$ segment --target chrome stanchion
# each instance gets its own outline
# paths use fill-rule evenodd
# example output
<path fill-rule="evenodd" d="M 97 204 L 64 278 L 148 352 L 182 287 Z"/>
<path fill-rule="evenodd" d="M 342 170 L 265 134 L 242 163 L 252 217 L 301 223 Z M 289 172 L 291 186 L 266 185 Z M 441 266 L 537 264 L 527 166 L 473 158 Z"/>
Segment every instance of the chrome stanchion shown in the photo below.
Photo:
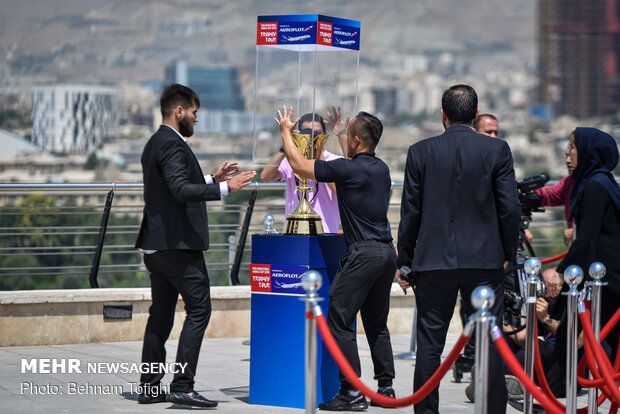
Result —
<path fill-rule="evenodd" d="M 274 216 L 271 214 L 266 214 L 263 221 L 264 225 L 264 232 L 267 234 L 276 234 L 278 233 L 276 229 L 273 226 L 275 222 Z"/>
<path fill-rule="evenodd" d="M 486 380 L 488 375 L 488 356 L 489 340 L 488 334 L 490 324 L 494 319 L 489 310 L 493 305 L 495 300 L 494 290 L 486 286 L 479 286 L 473 292 L 471 296 L 472 305 L 479 310 L 471 317 L 475 324 L 475 335 L 476 343 L 475 362 L 476 366 L 475 371 L 475 414 L 487 414 L 488 384 Z"/>
<path fill-rule="evenodd" d="M 606 268 L 602 263 L 596 262 L 591 264 L 589 270 L 589 274 L 593 280 L 593 281 L 588 284 L 591 289 L 591 313 L 593 330 L 597 343 L 600 343 L 600 335 L 601 323 L 600 319 L 601 305 L 601 294 L 602 286 L 607 285 L 607 283 L 600 280 L 605 276 Z M 598 390 L 595 386 L 589 389 L 588 398 L 588 414 L 596 414 L 598 411 Z M 593 378 L 592 373 L 589 378 Z"/>
<path fill-rule="evenodd" d="M 524 271 L 528 274 L 527 283 L 526 312 L 526 330 L 524 370 L 530 379 L 533 379 L 535 358 L 535 342 L 537 338 L 535 334 L 537 321 L 536 309 L 538 276 L 542 266 L 540 260 L 535 257 L 527 259 L 524 265 Z M 531 393 L 525 390 L 523 404 L 523 413 L 530 414 L 533 412 L 533 398 Z"/>
<path fill-rule="evenodd" d="M 317 404 L 317 332 L 316 321 L 313 312 L 314 308 L 321 299 L 318 295 L 318 291 L 322 285 L 322 277 L 321 273 L 315 270 L 310 270 L 302 274 L 301 283 L 306 292 L 306 296 L 302 300 L 306 301 L 305 344 L 305 413 L 316 413 Z"/>
<path fill-rule="evenodd" d="M 413 309 L 413 322 L 409 351 L 397 354 L 394 358 L 401 359 L 408 359 L 415 360 L 416 358 L 417 329 L 417 303 Z"/>
<path fill-rule="evenodd" d="M 583 271 L 579 266 L 573 265 L 567 268 L 564 273 L 564 280 L 569 286 L 569 291 L 562 294 L 567 296 L 567 353 L 566 376 L 566 414 L 575 414 L 577 409 L 576 403 L 577 385 L 577 326 L 578 310 L 577 306 L 580 293 L 576 288 L 583 279 Z"/>

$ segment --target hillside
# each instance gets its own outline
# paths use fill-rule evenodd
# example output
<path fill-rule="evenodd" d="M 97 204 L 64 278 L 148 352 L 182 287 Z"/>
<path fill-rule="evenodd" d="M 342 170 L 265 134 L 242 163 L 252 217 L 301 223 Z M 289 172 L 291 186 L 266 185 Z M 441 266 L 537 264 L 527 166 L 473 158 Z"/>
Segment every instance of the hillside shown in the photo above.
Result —
<path fill-rule="evenodd" d="M 0 64 L 8 64 L 12 73 L 53 76 L 60 81 L 83 82 L 116 82 L 120 79 L 136 82 L 162 78 L 164 64 L 175 58 L 183 58 L 233 64 L 249 70 L 253 67 L 257 15 L 318 13 L 362 21 L 361 54 L 364 59 L 377 60 L 387 51 L 436 53 L 446 51 L 458 51 L 483 56 L 501 52 L 525 60 L 533 58 L 535 27 L 535 0 L 508 2 L 501 0 L 426 0 L 411 2 L 396 0 L 371 1 L 337 0 L 320 0 L 304 2 L 289 0 L 243 0 L 227 2 L 212 0 L 23 0 L 4 4 L 0 13 Z"/>

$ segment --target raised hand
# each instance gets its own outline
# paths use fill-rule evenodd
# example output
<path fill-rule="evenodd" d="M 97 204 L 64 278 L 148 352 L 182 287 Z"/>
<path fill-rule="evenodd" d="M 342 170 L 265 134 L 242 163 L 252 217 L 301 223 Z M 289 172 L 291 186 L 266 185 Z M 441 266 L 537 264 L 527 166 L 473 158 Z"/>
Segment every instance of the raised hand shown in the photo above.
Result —
<path fill-rule="evenodd" d="M 277 112 L 278 114 L 278 118 L 273 117 L 276 122 L 280 127 L 281 132 L 287 131 L 292 133 L 300 118 L 298 118 L 293 122 L 291 118 L 293 111 L 292 107 L 287 111 L 286 105 L 283 107 L 282 113 L 279 109 Z"/>
<path fill-rule="evenodd" d="M 346 121 L 343 121 L 342 116 L 342 111 L 340 106 L 337 107 L 337 109 L 332 105 L 332 112 L 327 111 L 326 113 L 328 120 L 327 122 L 331 129 L 333 133 L 337 136 L 339 136 L 345 133 L 347 128 L 350 121 L 350 117 L 347 117 Z"/>
<path fill-rule="evenodd" d="M 236 162 L 227 163 L 229 162 L 225 162 L 219 166 L 213 175 L 215 182 L 222 182 L 230 179 L 234 174 L 238 173 L 240 169 Z"/>

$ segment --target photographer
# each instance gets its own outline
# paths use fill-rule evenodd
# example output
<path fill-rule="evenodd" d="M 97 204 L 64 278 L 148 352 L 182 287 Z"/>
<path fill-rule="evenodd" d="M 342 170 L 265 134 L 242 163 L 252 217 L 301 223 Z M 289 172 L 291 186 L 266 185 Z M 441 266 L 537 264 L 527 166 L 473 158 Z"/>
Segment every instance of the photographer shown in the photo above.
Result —
<path fill-rule="evenodd" d="M 541 206 L 564 206 L 564 210 L 567 226 L 563 235 L 565 245 L 569 246 L 573 239 L 573 219 L 569 219 L 570 201 L 570 195 L 574 185 L 574 181 L 572 177 L 573 168 L 571 160 L 571 143 L 569 142 L 566 149 L 565 156 L 565 161 L 567 168 L 569 174 L 563 178 L 557 183 L 551 186 L 536 189 L 529 195 L 532 202 L 537 203 Z"/>
<path fill-rule="evenodd" d="M 537 298 L 536 307 L 536 312 L 538 323 L 538 343 L 540 358 L 548 385 L 555 396 L 561 398 L 565 397 L 566 388 L 565 384 L 566 354 L 566 299 L 555 292 L 547 292 L 546 296 Z M 525 330 L 514 335 L 508 336 L 518 348 L 515 352 L 516 357 L 523 366 L 525 358 L 525 352 L 523 348 L 525 341 Z M 512 383 L 512 374 L 507 371 L 507 386 L 512 398 L 522 398 L 523 390 L 517 392 L 516 384 Z M 549 268 L 543 272 L 543 278 L 546 284 L 552 279 L 555 269 Z M 579 334 L 577 344 L 580 350 L 583 346 L 583 334 Z M 504 329 L 510 329 L 509 325 Z"/>
<path fill-rule="evenodd" d="M 554 395 L 558 398 L 565 398 L 566 336 L 566 299 L 556 294 L 551 295 L 540 292 L 536 302 L 538 344 L 541 361 L 547 382 Z M 526 331 L 506 320 L 503 326 L 505 336 L 509 339 L 508 343 L 513 351 L 518 361 L 524 366 L 525 352 L 524 348 L 526 335 Z M 522 384 L 506 369 L 506 385 L 508 392 L 508 403 L 512 406 L 518 408 L 522 405 L 523 391 Z M 475 393 L 474 383 L 473 379 L 465 391 L 467 397 L 473 402 Z M 544 271 L 542 275 L 545 283 L 551 280 L 555 269 L 551 268 Z M 519 299 L 515 302 L 514 311 L 520 314 L 520 296 L 514 295 Z M 578 348 L 583 347 L 583 334 L 578 336 Z"/>

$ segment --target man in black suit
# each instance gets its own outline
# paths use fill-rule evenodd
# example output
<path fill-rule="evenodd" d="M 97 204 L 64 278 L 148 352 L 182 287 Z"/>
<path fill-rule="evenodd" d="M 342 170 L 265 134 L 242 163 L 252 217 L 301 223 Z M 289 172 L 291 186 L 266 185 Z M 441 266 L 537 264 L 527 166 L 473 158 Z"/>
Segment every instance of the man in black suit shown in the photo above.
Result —
<path fill-rule="evenodd" d="M 490 311 L 497 318 L 496 323 L 501 327 L 503 310 L 503 264 L 515 257 L 520 221 L 520 210 L 511 152 L 507 142 L 476 133 L 471 126 L 478 113 L 476 92 L 468 85 L 456 85 L 446 90 L 442 97 L 442 119 L 446 131 L 441 135 L 418 142 L 409 148 L 406 166 L 401 208 L 401 220 L 398 233 L 398 254 L 396 276 L 403 290 L 410 286 L 401 273 L 404 265 L 412 269 L 418 316 L 417 357 L 414 378 L 414 390 L 419 389 L 439 367 L 450 319 L 453 314 L 459 288 L 468 299 L 476 286 L 485 285 L 492 287 L 495 293 L 495 302 Z M 488 413 L 505 413 L 507 395 L 502 359 L 492 344 L 489 359 L 489 390 Z M 415 406 L 415 413 L 438 413 L 439 393 L 436 388 L 429 396 Z M 464 303 L 468 316 L 475 311 L 467 299 Z"/>
<path fill-rule="evenodd" d="M 202 407 L 216 407 L 218 402 L 206 399 L 194 390 L 194 378 L 202 340 L 211 314 L 209 279 L 203 253 L 209 246 L 208 220 L 205 201 L 217 200 L 229 193 L 247 186 L 255 175 L 254 171 L 243 172 L 233 176 L 239 170 L 236 163 L 223 163 L 212 176 L 204 176 L 196 158 L 185 139 L 193 134 L 200 102 L 194 91 L 182 85 L 175 84 L 165 87 L 160 99 L 163 121 L 159 129 L 146 144 L 141 159 L 143 174 L 145 204 L 142 223 L 135 247 L 142 250 L 146 267 L 150 271 L 152 299 L 142 350 L 142 363 L 166 363 L 165 343 L 173 326 L 177 298 L 180 293 L 185 304 L 186 317 L 179 340 L 176 361 L 181 370 L 175 374 L 168 394 L 161 382 L 164 373 L 152 372 L 142 373 L 140 378 L 141 390 L 138 400 L 142 404 L 168 401 L 174 403 Z"/>

